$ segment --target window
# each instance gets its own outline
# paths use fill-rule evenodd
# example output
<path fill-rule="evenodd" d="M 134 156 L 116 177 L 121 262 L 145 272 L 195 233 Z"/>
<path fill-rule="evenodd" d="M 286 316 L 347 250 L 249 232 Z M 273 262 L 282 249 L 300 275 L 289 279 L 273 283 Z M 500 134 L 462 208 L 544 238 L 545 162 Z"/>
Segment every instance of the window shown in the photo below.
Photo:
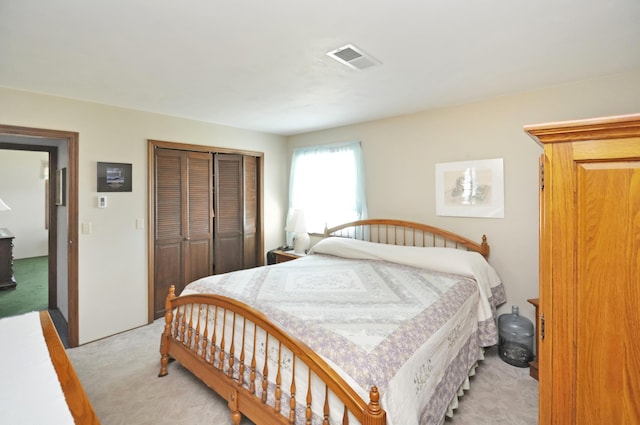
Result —
<path fill-rule="evenodd" d="M 289 200 L 289 217 L 294 209 L 304 210 L 307 232 L 314 233 L 322 233 L 326 225 L 330 227 L 347 222 L 366 218 L 367 214 L 364 183 L 364 170 L 360 142 L 351 142 L 338 144 L 299 148 L 294 150 L 291 165 Z"/>

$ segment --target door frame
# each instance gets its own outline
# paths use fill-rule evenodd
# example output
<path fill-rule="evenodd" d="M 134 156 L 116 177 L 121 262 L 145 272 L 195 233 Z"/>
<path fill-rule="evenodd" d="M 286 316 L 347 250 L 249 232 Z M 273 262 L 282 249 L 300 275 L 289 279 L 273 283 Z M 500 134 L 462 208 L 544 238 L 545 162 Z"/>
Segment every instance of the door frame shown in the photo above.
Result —
<path fill-rule="evenodd" d="M 57 170 L 58 158 L 58 147 L 38 143 L 37 139 L 54 139 L 61 140 L 67 144 L 68 155 L 67 172 L 67 204 L 68 218 L 67 250 L 68 342 L 70 347 L 77 347 L 79 343 L 79 326 L 78 322 L 79 312 L 78 289 L 78 197 L 79 133 L 75 132 L 16 126 L 0 124 L 0 134 L 16 136 L 23 136 L 36 139 L 25 144 L 0 142 L 3 149 L 18 150 L 45 151 L 50 152 L 50 170 Z M 57 243 L 59 238 L 57 226 L 57 207 L 54 200 L 54 191 L 50 189 L 49 198 L 49 215 L 50 219 L 48 243 L 49 257 L 49 283 L 50 287 L 49 300 L 49 306 L 57 307 L 57 290 L 58 286 L 57 271 L 57 260 L 58 256 Z M 54 302 L 52 306 L 52 297 Z"/>
<path fill-rule="evenodd" d="M 155 172 L 155 150 L 158 148 L 197 152 L 237 154 L 253 156 L 257 157 L 259 170 L 258 175 L 258 218 L 259 222 L 257 231 L 258 239 L 259 258 L 264 259 L 264 234 L 263 230 L 264 216 L 264 153 L 254 151 L 215 147 L 211 146 L 197 145 L 163 141 L 148 139 L 147 154 L 148 163 L 147 168 L 148 174 L 147 178 L 148 186 L 148 224 L 147 241 L 148 263 L 148 324 L 153 323 L 154 317 L 155 275 L 155 244 L 156 222 L 156 204 L 155 189 L 156 185 Z"/>

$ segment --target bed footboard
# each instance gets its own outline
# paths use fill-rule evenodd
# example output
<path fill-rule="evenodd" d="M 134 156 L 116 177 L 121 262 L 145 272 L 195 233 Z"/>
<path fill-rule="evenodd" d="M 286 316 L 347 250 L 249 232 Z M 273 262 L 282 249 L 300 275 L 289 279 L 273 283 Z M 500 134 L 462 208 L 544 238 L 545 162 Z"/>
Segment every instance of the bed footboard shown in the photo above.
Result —
<path fill-rule="evenodd" d="M 242 414 L 258 424 L 310 424 L 314 422 L 331 423 L 374 425 L 386 425 L 386 414 L 379 404 L 379 394 L 376 387 L 371 388 L 368 403 L 316 353 L 303 343 L 285 333 L 261 313 L 238 301 L 223 296 L 206 294 L 175 296 L 175 289 L 172 285 L 166 300 L 165 324 L 160 345 L 161 363 L 159 376 L 167 375 L 169 358 L 174 358 L 227 401 L 233 424 L 239 425 Z"/>

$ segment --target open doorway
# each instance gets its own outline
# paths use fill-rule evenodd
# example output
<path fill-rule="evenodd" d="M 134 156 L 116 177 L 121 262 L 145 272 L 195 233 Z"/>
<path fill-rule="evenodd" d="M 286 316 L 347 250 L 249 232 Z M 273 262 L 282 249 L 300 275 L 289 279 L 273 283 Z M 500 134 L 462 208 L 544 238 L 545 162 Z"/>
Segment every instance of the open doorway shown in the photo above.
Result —
<path fill-rule="evenodd" d="M 48 229 L 50 225 L 48 205 L 49 201 L 49 151 L 12 150 L 1 149 L 0 154 L 0 198 L 3 202 L 4 211 L 0 210 L 0 242 L 3 246 L 1 269 L 3 273 L 0 279 L 0 318 L 12 316 L 49 308 L 51 298 L 48 278 Z M 11 256 L 13 260 L 13 267 L 10 266 Z"/>
<path fill-rule="evenodd" d="M 47 235 L 48 233 L 47 250 L 48 308 L 61 311 L 61 316 L 68 324 L 67 331 L 61 337 L 71 347 L 78 346 L 78 259 L 77 232 L 78 214 L 78 133 L 71 132 L 0 125 L 0 155 L 4 151 L 22 151 L 45 152 L 49 158 L 49 182 L 50 186 L 47 197 L 46 210 L 48 224 Z M 65 185 L 60 187 L 66 196 L 64 204 L 56 203 L 56 170 L 65 169 Z M 11 184 L 11 181 L 4 181 L 2 185 Z"/>

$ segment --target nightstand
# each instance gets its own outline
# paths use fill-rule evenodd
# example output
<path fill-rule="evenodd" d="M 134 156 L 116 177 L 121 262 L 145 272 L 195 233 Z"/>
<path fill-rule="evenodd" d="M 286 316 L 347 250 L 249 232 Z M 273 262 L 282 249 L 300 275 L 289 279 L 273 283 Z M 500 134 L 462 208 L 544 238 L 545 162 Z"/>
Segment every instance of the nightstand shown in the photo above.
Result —
<path fill-rule="evenodd" d="M 294 260 L 301 257 L 305 255 L 306 254 L 298 254 L 291 250 L 289 251 L 277 250 L 275 251 L 274 252 L 275 258 L 275 262 L 276 264 L 288 261 Z"/>

